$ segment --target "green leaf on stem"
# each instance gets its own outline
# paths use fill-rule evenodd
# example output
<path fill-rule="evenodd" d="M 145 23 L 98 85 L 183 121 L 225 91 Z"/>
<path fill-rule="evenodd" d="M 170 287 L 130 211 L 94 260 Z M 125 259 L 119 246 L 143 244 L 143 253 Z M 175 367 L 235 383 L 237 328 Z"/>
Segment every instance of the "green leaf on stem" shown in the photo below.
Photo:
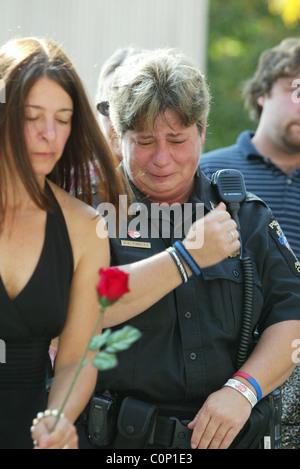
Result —
<path fill-rule="evenodd" d="M 130 347 L 130 345 L 141 337 L 141 332 L 135 328 L 131 326 L 124 326 L 123 328 L 112 333 L 108 338 L 106 344 L 106 349 L 105 347 L 106 352 L 115 353 L 126 349 Z"/>
<path fill-rule="evenodd" d="M 99 370 L 105 370 L 113 368 L 117 365 L 118 361 L 116 355 L 111 353 L 107 353 L 106 351 L 102 351 L 97 354 L 93 361 L 93 365 Z"/>
<path fill-rule="evenodd" d="M 89 349 L 93 351 L 95 351 L 99 349 L 106 343 L 108 338 L 111 333 L 111 329 L 106 329 L 104 332 L 98 335 L 95 335 L 91 340 L 89 345 Z"/>

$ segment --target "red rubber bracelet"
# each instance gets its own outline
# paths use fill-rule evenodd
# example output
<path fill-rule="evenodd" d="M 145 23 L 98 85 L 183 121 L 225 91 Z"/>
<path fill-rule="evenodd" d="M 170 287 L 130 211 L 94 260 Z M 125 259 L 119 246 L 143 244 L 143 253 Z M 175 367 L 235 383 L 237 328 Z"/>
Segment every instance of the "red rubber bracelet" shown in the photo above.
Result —
<path fill-rule="evenodd" d="M 262 397 L 262 392 L 260 387 L 258 383 L 252 376 L 247 373 L 242 371 L 238 371 L 232 376 L 238 376 L 242 377 L 252 384 L 255 389 L 257 396 L 258 401 L 260 401 Z"/>
<path fill-rule="evenodd" d="M 232 377 L 239 376 L 245 378 L 247 381 L 250 378 L 254 379 L 252 377 L 252 376 L 247 373 L 242 371 L 239 371 L 235 373 L 235 375 L 234 373 Z"/>

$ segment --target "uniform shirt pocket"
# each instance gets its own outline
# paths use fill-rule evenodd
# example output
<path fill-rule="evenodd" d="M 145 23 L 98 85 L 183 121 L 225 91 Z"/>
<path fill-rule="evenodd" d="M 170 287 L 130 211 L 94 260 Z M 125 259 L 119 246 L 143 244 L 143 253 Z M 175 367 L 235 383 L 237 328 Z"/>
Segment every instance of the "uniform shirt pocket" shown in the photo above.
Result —
<path fill-rule="evenodd" d="M 245 286 L 245 282 L 244 267 L 242 261 L 237 257 L 226 259 L 220 263 L 210 267 L 202 269 L 202 275 L 205 282 L 205 295 L 208 308 L 206 312 L 212 321 L 225 332 L 235 334 L 240 332 L 244 308 Z M 262 286 L 257 271 L 255 263 L 252 260 L 251 264 L 253 273 L 253 301 L 252 324 L 254 329 L 263 306 Z"/>

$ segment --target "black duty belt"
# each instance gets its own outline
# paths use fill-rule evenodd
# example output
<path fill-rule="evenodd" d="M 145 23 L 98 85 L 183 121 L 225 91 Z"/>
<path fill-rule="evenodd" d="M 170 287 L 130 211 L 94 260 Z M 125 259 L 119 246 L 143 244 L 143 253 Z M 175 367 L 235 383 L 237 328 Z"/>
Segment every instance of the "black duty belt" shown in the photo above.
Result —
<path fill-rule="evenodd" d="M 141 401 L 131 397 L 125 397 L 121 403 L 120 409 L 113 419 L 109 418 L 109 422 L 114 421 L 114 428 L 116 428 L 116 437 L 114 431 L 111 439 L 102 446 L 98 441 L 92 442 L 94 446 L 121 449 L 158 448 L 178 449 L 190 448 L 190 442 L 193 431 L 187 427 L 188 422 L 196 415 L 195 404 L 198 409 L 202 406 L 194 401 L 190 406 L 185 403 L 181 406 L 157 405 Z M 271 442 L 270 448 L 281 449 L 281 434 L 280 430 L 281 414 L 281 397 L 280 390 L 276 390 L 261 400 L 254 408 L 247 422 L 230 446 L 231 449 L 253 449 L 264 448 L 266 435 Z M 81 418 L 79 424 L 87 425 L 91 437 L 90 427 L 101 433 L 102 429 L 96 415 L 89 412 L 89 417 Z"/>
<path fill-rule="evenodd" d="M 127 448 L 127 449 L 134 448 L 190 448 L 190 440 L 192 432 L 187 426 L 188 420 L 181 420 L 177 417 L 160 415 L 156 405 L 138 400 L 131 397 L 126 397 L 122 403 L 118 417 L 117 426 L 117 435 L 113 446 L 120 449 Z"/>
<path fill-rule="evenodd" d="M 157 446 L 165 448 L 180 448 L 182 449 L 187 448 L 191 449 L 190 443 L 192 432 L 192 430 L 187 427 L 189 420 L 183 421 L 180 420 L 176 417 L 167 417 L 157 415 L 155 421 L 155 426 L 153 430 L 153 437 L 150 436 L 149 441 L 149 445 Z"/>

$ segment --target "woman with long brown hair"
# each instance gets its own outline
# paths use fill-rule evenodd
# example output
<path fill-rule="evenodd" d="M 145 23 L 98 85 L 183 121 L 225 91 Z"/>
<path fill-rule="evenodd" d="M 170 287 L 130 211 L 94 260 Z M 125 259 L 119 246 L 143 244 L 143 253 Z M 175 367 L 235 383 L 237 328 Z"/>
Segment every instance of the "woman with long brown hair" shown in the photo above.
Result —
<path fill-rule="evenodd" d="M 33 439 L 39 448 L 77 448 L 77 436 L 73 423 L 85 405 L 94 388 L 97 372 L 92 365 L 84 367 L 55 432 L 50 431 L 54 420 L 53 411 L 60 406 L 88 340 L 98 312 L 96 289 L 99 268 L 109 266 L 109 241 L 96 235 L 96 225 L 103 222 L 90 206 L 92 199 L 91 165 L 98 174 L 100 198 L 116 205 L 121 187 L 108 147 L 102 135 L 80 79 L 70 61 L 58 46 L 50 41 L 33 38 L 23 38 L 10 41 L 0 48 L 0 86 L 4 87 L 5 102 L 0 102 L 0 337 L 6 348 L 6 362 L 0 364 L 0 448 L 33 448 Z M 48 401 L 45 386 L 45 372 L 50 341 L 59 335 L 54 378 Z M 31 435 L 30 430 L 32 420 L 38 412 L 43 412 L 47 408 L 49 412 L 44 412 Z"/>

